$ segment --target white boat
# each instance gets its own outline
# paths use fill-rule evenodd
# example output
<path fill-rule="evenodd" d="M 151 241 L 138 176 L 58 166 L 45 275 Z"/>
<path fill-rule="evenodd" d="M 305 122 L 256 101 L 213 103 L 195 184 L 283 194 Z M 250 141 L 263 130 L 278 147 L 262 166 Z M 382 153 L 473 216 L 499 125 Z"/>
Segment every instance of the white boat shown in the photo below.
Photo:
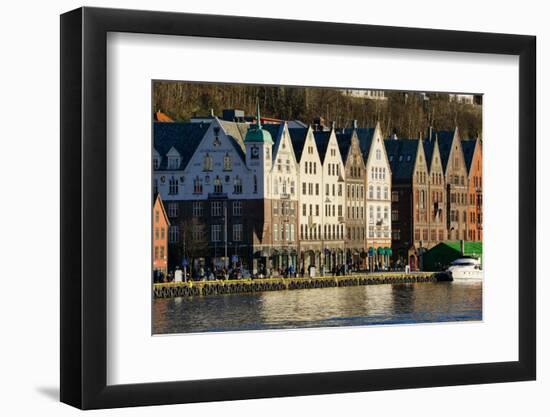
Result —
<path fill-rule="evenodd" d="M 451 264 L 445 272 L 451 277 L 453 281 L 462 280 L 483 280 L 483 273 L 480 260 L 476 258 L 472 257 L 461 257 L 452 262 Z"/>

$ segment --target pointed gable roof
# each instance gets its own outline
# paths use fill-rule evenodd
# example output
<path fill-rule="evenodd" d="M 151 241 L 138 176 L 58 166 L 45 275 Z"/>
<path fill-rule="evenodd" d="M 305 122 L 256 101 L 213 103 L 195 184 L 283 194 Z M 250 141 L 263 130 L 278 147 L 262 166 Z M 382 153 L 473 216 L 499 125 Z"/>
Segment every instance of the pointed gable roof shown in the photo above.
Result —
<path fill-rule="evenodd" d="M 435 143 L 435 139 L 434 141 L 430 141 L 429 139 L 424 139 L 423 141 L 423 145 L 426 161 L 426 165 L 427 163 L 428 170 L 431 170 L 431 165 L 433 157 Z"/>
<path fill-rule="evenodd" d="M 392 172 L 392 180 L 395 182 L 408 183 L 412 181 L 419 145 L 419 139 L 387 139 L 383 141 L 389 159 Z"/>
<path fill-rule="evenodd" d="M 468 174 L 470 173 L 472 163 L 475 150 L 477 144 L 477 140 L 463 140 L 461 141 L 465 162 Z"/>
<path fill-rule="evenodd" d="M 326 153 L 332 132 L 332 131 L 313 131 L 313 133 L 316 144 L 321 161 L 322 165 L 325 159 Z"/>
<path fill-rule="evenodd" d="M 199 123 L 189 123 L 175 122 L 171 123 L 161 122 L 154 122 L 153 127 L 153 148 L 157 151 L 161 158 L 160 165 L 158 170 L 167 170 L 167 161 L 166 154 L 173 148 L 177 150 L 181 158 L 181 162 L 180 167 L 185 167 L 195 152 L 210 125 Z"/>
<path fill-rule="evenodd" d="M 343 163 L 346 164 L 349 153 L 351 147 L 353 134 L 352 128 L 347 130 L 340 130 L 336 131 L 336 137 Z"/>
<path fill-rule="evenodd" d="M 307 137 L 307 135 L 309 128 L 289 128 L 290 137 L 295 154 L 297 162 L 300 162 L 303 151 Z"/>
<path fill-rule="evenodd" d="M 439 147 L 439 151 L 443 169 L 443 171 L 446 171 L 447 166 L 451 151 L 456 128 L 453 130 L 448 130 L 432 131 L 432 137 L 427 139 L 434 141 L 437 134 L 437 136 Z"/>
<path fill-rule="evenodd" d="M 356 131 L 359 143 L 360 148 L 363 155 L 364 163 L 366 164 L 369 156 L 372 140 L 374 136 L 375 128 L 358 128 L 354 131 Z"/>

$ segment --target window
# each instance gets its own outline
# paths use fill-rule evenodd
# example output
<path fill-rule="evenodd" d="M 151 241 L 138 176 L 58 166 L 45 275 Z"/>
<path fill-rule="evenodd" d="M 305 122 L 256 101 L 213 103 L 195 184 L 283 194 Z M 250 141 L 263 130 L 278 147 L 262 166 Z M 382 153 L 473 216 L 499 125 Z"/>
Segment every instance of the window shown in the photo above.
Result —
<path fill-rule="evenodd" d="M 178 215 L 178 204 L 172 202 L 168 204 L 168 216 L 171 217 L 177 217 Z"/>
<path fill-rule="evenodd" d="M 318 216 L 319 216 L 319 206 L 317 203 L 315 206 L 315 215 Z"/>
<path fill-rule="evenodd" d="M 317 195 L 318 197 L 319 193 L 319 183 L 316 183 L 315 186 L 315 195 Z"/>
<path fill-rule="evenodd" d="M 192 207 L 193 216 L 196 217 L 202 217 L 203 215 L 203 203 L 199 201 L 194 201 Z"/>
<path fill-rule="evenodd" d="M 223 170 L 226 171 L 231 171 L 232 169 L 232 161 L 231 156 L 227 153 L 226 153 L 223 160 Z"/>
<path fill-rule="evenodd" d="M 170 243 L 174 243 L 179 241 L 179 227 L 177 226 L 170 226 L 168 234 L 168 238 Z"/>
<path fill-rule="evenodd" d="M 221 216 L 222 214 L 222 202 L 220 201 L 214 201 L 212 202 L 211 203 L 211 216 Z"/>
<path fill-rule="evenodd" d="M 338 196 L 342 196 L 342 184 L 338 184 Z"/>
<path fill-rule="evenodd" d="M 330 189 L 329 184 L 326 184 L 326 195 L 328 196 L 330 193 Z"/>
<path fill-rule="evenodd" d="M 377 150 L 376 151 L 376 159 L 379 160 L 381 159 L 381 150 L 379 149 Z"/>
<path fill-rule="evenodd" d="M 257 177 L 258 176 L 254 175 L 253 180 L 253 192 L 256 193 L 258 192 L 258 184 Z"/>
<path fill-rule="evenodd" d="M 192 236 L 195 241 L 201 241 L 203 238 L 203 229 L 201 225 L 193 225 L 192 232 Z"/>
<path fill-rule="evenodd" d="M 203 161 L 203 170 L 206 171 L 212 171 L 213 167 L 213 160 L 211 156 L 207 153 L 204 158 Z"/>
<path fill-rule="evenodd" d="M 304 183 L 302 183 L 302 195 L 307 195 L 307 185 L 304 181 Z"/>
<path fill-rule="evenodd" d="M 384 220 L 388 221 L 387 220 L 389 215 L 389 209 L 388 207 L 384 207 Z"/>
<path fill-rule="evenodd" d="M 242 241 L 243 224 L 233 224 L 233 241 L 237 241 L 238 242 Z"/>
<path fill-rule="evenodd" d="M 178 180 L 173 177 L 171 177 L 169 181 L 169 195 L 177 195 L 179 191 L 179 185 Z"/>
<path fill-rule="evenodd" d="M 153 193 L 156 194 L 158 193 L 158 180 L 156 177 L 154 180 Z"/>
<path fill-rule="evenodd" d="M 276 241 L 278 240 L 278 226 L 279 225 L 275 224 L 273 226 L 273 240 Z"/>
<path fill-rule="evenodd" d="M 221 240 L 222 233 L 222 229 L 221 225 L 218 225 L 216 224 L 211 226 L 211 241 L 214 242 L 220 242 Z"/>
<path fill-rule="evenodd" d="M 217 175 L 214 181 L 214 193 L 223 193 L 223 186 L 220 178 L 219 177 Z"/>
<path fill-rule="evenodd" d="M 295 224 L 291 223 L 293 224 L 290 224 L 290 241 L 294 241 L 295 239 Z"/>
<path fill-rule="evenodd" d="M 379 206 L 378 205 L 376 209 L 377 213 L 376 216 L 377 220 L 380 220 L 381 218 L 381 207 Z"/>
<path fill-rule="evenodd" d="M 388 198 L 388 187 L 384 187 L 384 200 L 387 200 Z"/>
<path fill-rule="evenodd" d="M 233 206 L 232 204 L 233 211 L 232 209 L 233 215 L 234 216 L 241 216 L 242 214 L 242 201 L 233 201 Z"/>
<path fill-rule="evenodd" d="M 203 190 L 202 183 L 202 178 L 201 180 L 198 176 L 194 179 L 193 186 L 193 193 L 197 194 L 201 194 Z"/>
<path fill-rule="evenodd" d="M 373 193 L 373 186 L 371 186 L 373 185 L 369 186 L 369 199 L 373 199 L 374 198 Z"/>
<path fill-rule="evenodd" d="M 160 164 L 160 160 L 158 158 L 154 158 L 153 161 L 153 167 L 156 171 L 159 168 Z"/>
<path fill-rule="evenodd" d="M 240 177 L 238 175 L 234 180 L 234 194 L 241 194 L 243 191 L 242 181 Z"/>
<path fill-rule="evenodd" d="M 291 181 L 290 186 L 290 192 L 293 196 L 295 193 L 295 182 L 293 181 Z"/>
<path fill-rule="evenodd" d="M 399 210 L 395 209 L 393 211 L 392 209 L 391 220 L 393 221 L 397 221 L 399 220 L 399 216 L 398 211 Z"/>
<path fill-rule="evenodd" d="M 178 169 L 178 168 L 180 164 L 180 158 L 178 157 L 169 157 L 168 160 L 168 169 Z"/>
<path fill-rule="evenodd" d="M 381 198 L 381 187 L 378 186 L 376 190 L 376 197 L 379 201 Z"/>
<path fill-rule="evenodd" d="M 307 215 L 307 208 L 306 204 L 303 204 L 302 207 L 302 215 L 305 216 Z"/>
<path fill-rule="evenodd" d="M 155 228 L 155 240 L 159 240 L 159 228 Z"/>
<path fill-rule="evenodd" d="M 158 223 L 159 221 L 159 210 L 156 210 L 155 213 L 155 223 Z"/>
<path fill-rule="evenodd" d="M 155 259 L 158 259 L 159 257 L 159 247 L 157 246 L 155 246 L 155 256 L 154 254 Z"/>

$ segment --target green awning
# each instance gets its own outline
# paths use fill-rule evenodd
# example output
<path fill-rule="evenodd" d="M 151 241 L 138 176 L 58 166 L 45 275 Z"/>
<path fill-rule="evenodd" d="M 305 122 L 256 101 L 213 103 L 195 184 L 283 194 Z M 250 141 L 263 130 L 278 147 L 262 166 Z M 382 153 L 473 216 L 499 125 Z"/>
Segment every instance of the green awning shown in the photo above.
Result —
<path fill-rule="evenodd" d="M 392 254 L 392 249 L 388 247 L 387 247 L 385 248 L 384 249 L 385 255 L 391 256 Z"/>
<path fill-rule="evenodd" d="M 380 247 L 379 248 L 378 246 L 377 251 L 379 255 L 384 255 L 384 248 Z"/>

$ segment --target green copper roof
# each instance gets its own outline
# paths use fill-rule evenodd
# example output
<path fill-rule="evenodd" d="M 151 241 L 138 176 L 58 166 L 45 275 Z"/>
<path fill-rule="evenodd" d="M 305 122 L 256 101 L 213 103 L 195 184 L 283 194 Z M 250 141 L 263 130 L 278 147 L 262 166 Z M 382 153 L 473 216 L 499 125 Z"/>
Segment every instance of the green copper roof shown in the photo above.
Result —
<path fill-rule="evenodd" d="M 272 135 L 266 130 L 262 129 L 260 114 L 259 105 L 258 103 L 257 110 L 257 124 L 249 128 L 245 138 L 245 143 L 253 142 L 260 143 L 273 144 Z"/>

